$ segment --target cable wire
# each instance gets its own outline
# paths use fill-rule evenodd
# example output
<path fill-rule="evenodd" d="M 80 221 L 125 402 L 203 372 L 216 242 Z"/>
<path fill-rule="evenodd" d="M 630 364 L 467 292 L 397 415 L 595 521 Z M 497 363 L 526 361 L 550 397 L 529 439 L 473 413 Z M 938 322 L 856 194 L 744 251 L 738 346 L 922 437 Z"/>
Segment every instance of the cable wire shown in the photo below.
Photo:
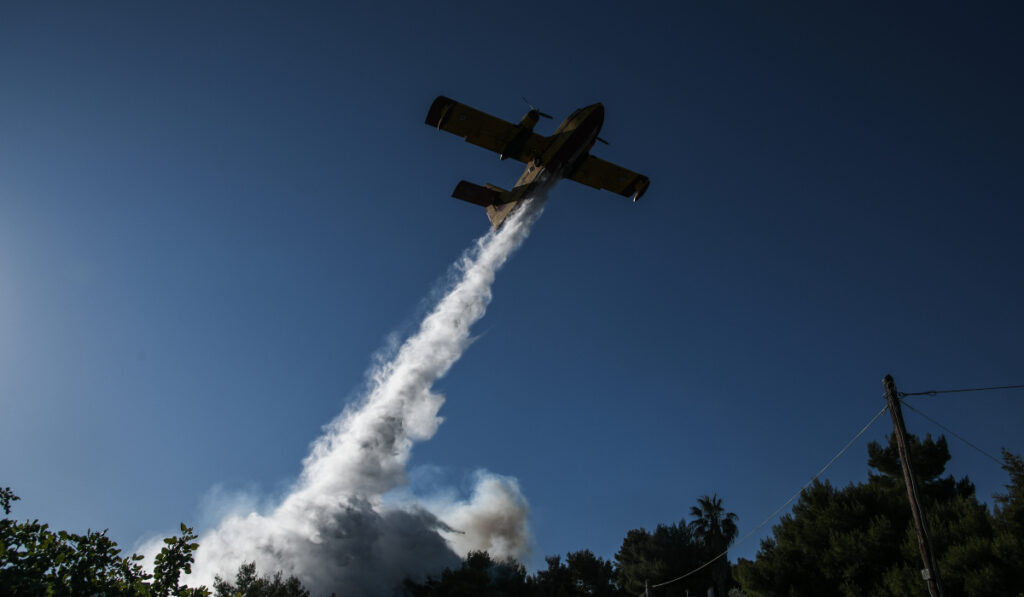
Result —
<path fill-rule="evenodd" d="M 974 449 L 995 462 L 1001 466 L 1005 463 L 983 449 L 977 446 L 962 436 L 958 434 L 929 416 L 905 402 L 902 402 L 902 405 L 913 411 L 948 433 L 952 435 Z"/>
<path fill-rule="evenodd" d="M 731 548 L 737 547 L 769 523 L 785 508 L 798 498 L 804 490 L 814 482 L 844 454 L 877 420 L 888 408 L 887 404 L 850 440 L 806 483 L 791 497 L 756 527 L 750 531 L 736 542 L 715 557 L 696 568 L 680 576 L 668 581 L 650 586 L 649 588 L 657 588 L 674 583 L 698 572 L 725 556 Z"/>
<path fill-rule="evenodd" d="M 975 392 L 995 390 L 1016 389 L 1020 389 L 1024 388 L 1024 384 L 1020 385 L 1014 385 L 990 387 L 940 390 L 932 390 L 921 392 L 898 392 L 898 396 L 901 398 L 909 396 L 920 396 L 925 395 L 930 396 L 934 396 L 938 394 L 970 392 Z"/>

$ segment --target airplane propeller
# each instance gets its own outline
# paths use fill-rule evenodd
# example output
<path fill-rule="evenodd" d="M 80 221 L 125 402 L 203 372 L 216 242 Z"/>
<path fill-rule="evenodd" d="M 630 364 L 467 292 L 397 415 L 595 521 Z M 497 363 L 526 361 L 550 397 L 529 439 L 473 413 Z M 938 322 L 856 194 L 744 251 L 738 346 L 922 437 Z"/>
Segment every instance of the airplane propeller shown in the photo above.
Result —
<path fill-rule="evenodd" d="M 553 119 L 552 116 L 540 111 L 531 104 L 525 97 L 526 96 L 521 96 L 524 102 L 530 107 L 531 111 L 535 112 L 541 117 L 549 119 Z"/>

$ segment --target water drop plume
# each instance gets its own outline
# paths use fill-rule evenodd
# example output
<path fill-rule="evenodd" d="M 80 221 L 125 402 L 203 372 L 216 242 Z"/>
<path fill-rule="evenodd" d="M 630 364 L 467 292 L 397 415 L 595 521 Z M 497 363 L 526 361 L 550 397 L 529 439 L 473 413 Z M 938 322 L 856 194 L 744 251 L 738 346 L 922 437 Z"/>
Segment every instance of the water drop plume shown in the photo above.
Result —
<path fill-rule="evenodd" d="M 491 288 L 497 271 L 523 242 L 543 209 L 543 196 L 529 200 L 496 232 L 487 232 L 454 265 L 452 285 L 409 338 L 391 356 L 371 369 L 366 392 L 324 428 L 324 434 L 314 441 L 296 483 L 277 504 L 262 511 L 242 510 L 224 516 L 212 529 L 201 534 L 191 584 L 211 584 L 215 574 L 231 580 L 240 563 L 255 561 L 258 570 L 297 576 L 313 594 L 386 595 L 395 593 L 406 576 L 418 580 L 458 563 L 469 549 L 487 549 L 496 558 L 523 558 L 528 550 L 527 503 L 514 479 L 485 472 L 477 473 L 475 488 L 467 500 L 387 500 L 387 494 L 406 486 L 406 468 L 414 443 L 433 437 L 442 419 L 437 415 L 445 397 L 431 391 L 432 385 L 450 369 L 471 342 L 470 327 L 483 316 L 491 299 Z"/>

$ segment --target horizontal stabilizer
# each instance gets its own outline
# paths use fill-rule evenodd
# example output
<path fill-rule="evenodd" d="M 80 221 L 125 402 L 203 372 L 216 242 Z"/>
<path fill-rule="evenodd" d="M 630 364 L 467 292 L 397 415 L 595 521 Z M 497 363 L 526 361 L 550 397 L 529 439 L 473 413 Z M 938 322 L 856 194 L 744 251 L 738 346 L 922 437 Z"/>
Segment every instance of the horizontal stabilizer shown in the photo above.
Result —
<path fill-rule="evenodd" d="M 495 188 L 491 188 L 482 186 L 463 180 L 456 187 L 452 194 L 452 197 L 485 207 L 502 202 L 501 201 L 502 190 Z"/>
<path fill-rule="evenodd" d="M 518 187 L 512 191 L 508 191 L 489 183 L 485 187 L 463 180 L 456 187 L 451 196 L 456 198 L 485 207 L 489 219 L 494 229 L 499 228 L 505 220 L 514 210 L 518 203 L 523 190 L 529 187 Z"/>

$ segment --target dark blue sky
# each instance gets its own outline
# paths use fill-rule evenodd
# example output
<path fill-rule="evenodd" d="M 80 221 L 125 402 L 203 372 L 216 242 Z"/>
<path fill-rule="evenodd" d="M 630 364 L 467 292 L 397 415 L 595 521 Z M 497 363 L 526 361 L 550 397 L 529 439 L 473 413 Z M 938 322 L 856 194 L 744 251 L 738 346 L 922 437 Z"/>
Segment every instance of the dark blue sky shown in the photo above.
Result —
<path fill-rule="evenodd" d="M 557 187 L 529 241 L 500 274 L 477 341 L 438 387 L 447 397 L 440 432 L 415 450 L 413 484 L 466 486 L 477 467 L 518 478 L 532 506 L 536 566 L 544 555 L 586 548 L 610 558 L 629 529 L 680 520 L 701 494 L 717 492 L 747 532 L 792 494 L 882 407 L 881 378 L 891 372 L 903 391 L 1024 383 L 1022 293 L 1024 155 L 1021 14 L 1014 4 L 900 6 L 588 4 L 366 3 L 343 4 L 7 4 L 0 11 L 0 479 L 24 498 L 14 513 L 75 530 L 106 527 L 124 546 L 185 521 L 206 525 L 200 502 L 212 486 L 277 494 L 294 478 L 311 439 L 358 391 L 373 353 L 412 330 L 442 286 L 446 269 L 488 226 L 482 210 L 448 197 L 458 179 L 511 186 L 520 167 L 423 125 L 429 103 L 440 93 L 514 122 L 526 111 L 521 95 L 557 118 L 538 127 L 545 135 L 576 107 L 601 101 L 607 110 L 599 156 L 650 176 L 651 188 L 639 204 L 566 181 Z M 1024 398 L 1018 391 L 922 398 L 912 404 L 985 449 L 1024 452 Z M 1006 479 L 996 465 L 953 438 L 951 472 L 972 477 L 986 502 Z M 866 479 L 866 440 L 882 439 L 891 426 L 884 418 L 825 475 L 838 485 Z M 940 432 L 913 413 L 905 414 L 912 433 Z M 751 540 L 732 554 L 752 557 L 758 544 Z"/>

